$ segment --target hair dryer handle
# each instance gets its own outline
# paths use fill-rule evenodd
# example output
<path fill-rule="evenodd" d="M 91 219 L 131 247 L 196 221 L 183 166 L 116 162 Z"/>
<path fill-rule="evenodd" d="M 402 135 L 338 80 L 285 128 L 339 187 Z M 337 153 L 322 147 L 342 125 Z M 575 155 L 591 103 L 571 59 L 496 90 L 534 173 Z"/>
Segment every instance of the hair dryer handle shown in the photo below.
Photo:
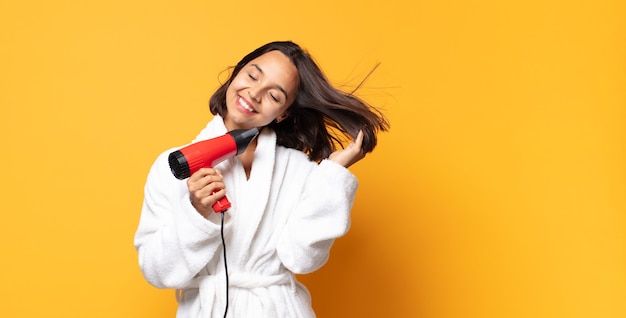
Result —
<path fill-rule="evenodd" d="M 231 204 L 226 196 L 224 196 L 213 204 L 212 208 L 215 213 L 221 213 L 225 211 L 232 206 L 231 205 Z"/>

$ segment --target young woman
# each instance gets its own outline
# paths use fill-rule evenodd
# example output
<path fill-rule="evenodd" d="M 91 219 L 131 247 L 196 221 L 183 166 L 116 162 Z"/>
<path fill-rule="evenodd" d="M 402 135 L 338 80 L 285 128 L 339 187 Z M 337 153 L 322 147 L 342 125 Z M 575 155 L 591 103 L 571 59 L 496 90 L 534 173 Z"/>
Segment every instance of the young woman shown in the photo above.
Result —
<path fill-rule="evenodd" d="M 157 158 L 148 175 L 142 212 L 134 243 L 138 253 L 140 267 L 146 280 L 156 287 L 177 289 L 178 317 L 315 317 L 308 290 L 293 276 L 318 270 L 327 260 L 333 241 L 347 232 L 350 224 L 350 213 L 357 187 L 357 179 L 347 168 L 373 150 L 377 141 L 376 133 L 389 129 L 389 123 L 381 113 L 350 93 L 343 92 L 332 87 L 310 55 L 293 42 L 271 42 L 249 53 L 233 69 L 230 77 L 210 98 L 210 110 L 214 116 L 193 142 L 220 136 L 231 130 L 257 128 L 261 132 L 240 155 L 224 161 L 213 168 L 202 168 L 185 180 L 178 180 L 173 176 L 168 163 L 168 156 L 174 149 L 167 150 Z M 211 206 L 226 194 L 233 206 L 225 213 L 214 213 Z M 339 147 L 347 138 L 352 139 L 348 145 Z"/>

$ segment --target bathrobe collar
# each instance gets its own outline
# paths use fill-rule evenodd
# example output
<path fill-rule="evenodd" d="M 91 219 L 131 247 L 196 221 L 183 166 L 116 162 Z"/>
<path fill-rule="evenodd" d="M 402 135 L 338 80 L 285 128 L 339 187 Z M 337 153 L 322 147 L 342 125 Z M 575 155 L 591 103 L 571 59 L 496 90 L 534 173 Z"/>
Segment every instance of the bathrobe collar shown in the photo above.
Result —
<path fill-rule="evenodd" d="M 263 128 L 257 138 L 257 143 L 249 180 L 247 178 L 241 162 L 235 157 L 229 159 L 215 166 L 222 172 L 227 191 L 227 196 L 232 204 L 231 211 L 226 211 L 233 217 L 246 217 L 246 222 L 236 222 L 246 228 L 241 231 L 248 234 L 246 239 L 239 241 L 242 260 L 246 260 L 249 256 L 249 252 L 246 247 L 250 246 L 256 232 L 262 219 L 269 200 L 271 187 L 279 187 L 279 184 L 272 184 L 276 151 L 276 135 L 274 131 L 268 128 Z M 192 142 L 196 142 L 220 136 L 228 132 L 221 116 L 215 115 L 214 117 Z M 283 178 L 276 178 L 274 182 L 279 182 Z M 239 249 L 233 246 L 233 250 Z"/>

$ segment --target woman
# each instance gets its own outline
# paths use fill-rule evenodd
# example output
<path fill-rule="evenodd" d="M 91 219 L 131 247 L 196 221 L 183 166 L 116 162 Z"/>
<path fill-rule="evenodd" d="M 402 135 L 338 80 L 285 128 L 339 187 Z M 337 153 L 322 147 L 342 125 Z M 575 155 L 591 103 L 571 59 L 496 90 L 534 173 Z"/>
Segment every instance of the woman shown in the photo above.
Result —
<path fill-rule="evenodd" d="M 201 169 L 186 180 L 177 180 L 169 169 L 167 157 L 173 148 L 160 155 L 149 172 L 140 222 L 135 237 L 140 267 L 147 281 L 156 287 L 177 289 L 178 310 L 177 317 L 219 317 L 227 314 L 232 317 L 315 317 L 307 289 L 293 275 L 314 272 L 327 261 L 333 240 L 347 233 L 350 222 L 350 213 L 357 187 L 357 179 L 347 168 L 373 150 L 377 142 L 376 132 L 388 130 L 389 125 L 383 115 L 350 93 L 344 93 L 332 87 L 311 57 L 294 42 L 271 42 L 246 55 L 233 69 L 231 76 L 210 98 L 210 109 L 214 117 L 193 142 L 220 136 L 233 129 L 259 128 L 260 133 L 240 155 L 224 161 L 215 167 Z M 211 206 L 226 194 L 233 205 L 226 213 L 214 213 Z M 335 145 L 344 142 L 342 135 L 354 138 L 345 148 L 336 150 Z M 223 249 L 223 242 L 228 252 L 227 259 Z"/>

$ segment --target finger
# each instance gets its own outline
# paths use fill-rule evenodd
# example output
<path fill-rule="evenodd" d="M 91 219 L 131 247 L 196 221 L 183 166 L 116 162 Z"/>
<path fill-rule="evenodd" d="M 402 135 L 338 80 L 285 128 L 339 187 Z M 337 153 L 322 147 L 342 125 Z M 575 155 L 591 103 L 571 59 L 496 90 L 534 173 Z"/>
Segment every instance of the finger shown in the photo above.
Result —
<path fill-rule="evenodd" d="M 210 168 L 201 168 L 193 174 L 192 175 L 189 179 L 193 181 L 199 180 L 200 179 L 208 175 L 215 175 L 216 173 L 216 171 L 214 169 Z"/>
<path fill-rule="evenodd" d="M 223 182 L 223 178 L 222 176 L 217 174 L 212 174 L 214 175 L 206 175 L 202 178 L 198 180 L 198 182 L 203 184 L 206 185 L 217 182 Z"/>
<path fill-rule="evenodd" d="M 364 137 L 364 135 L 363 130 L 360 130 L 356 137 L 354 141 L 355 146 L 359 148 L 361 148 Z"/>
<path fill-rule="evenodd" d="M 365 157 L 365 154 L 362 148 L 362 143 L 364 138 L 364 134 L 362 130 L 361 129 L 357 135 L 357 136 L 353 142 L 353 146 L 351 150 L 352 156 L 349 161 L 348 165 L 345 166 L 348 167 L 357 162 Z"/>
<path fill-rule="evenodd" d="M 198 191 L 214 183 L 219 182 L 223 182 L 223 179 L 221 177 L 208 175 L 196 180 L 190 178 L 187 182 L 187 186 L 189 191 L 192 192 Z"/>
<path fill-rule="evenodd" d="M 195 183 L 202 182 L 205 184 L 207 184 L 214 181 L 219 181 L 223 180 L 223 176 L 216 170 L 214 170 L 211 168 L 202 168 L 192 175 L 188 180 L 188 184 L 191 183 Z"/>
<path fill-rule="evenodd" d="M 204 206 L 206 207 L 210 207 L 214 204 L 220 199 L 226 195 L 226 193 L 225 189 L 221 189 L 207 196 L 200 199 L 200 203 Z"/>
<path fill-rule="evenodd" d="M 360 130 L 356 137 L 346 148 L 346 150 L 350 152 L 355 154 L 359 153 L 359 154 L 363 152 L 362 149 L 363 136 L 363 132 L 361 131 Z"/>
<path fill-rule="evenodd" d="M 201 188 L 199 188 L 194 191 L 194 195 L 195 195 L 200 198 L 207 197 L 220 190 L 225 189 L 225 184 L 222 182 L 213 182 L 209 184 L 208 184 Z"/>
<path fill-rule="evenodd" d="M 205 216 L 209 212 L 213 212 L 212 207 L 215 203 L 226 195 L 226 189 L 217 189 L 208 193 L 207 194 L 204 190 L 193 193 L 190 193 L 190 200 L 193 207 L 200 213 Z"/>

